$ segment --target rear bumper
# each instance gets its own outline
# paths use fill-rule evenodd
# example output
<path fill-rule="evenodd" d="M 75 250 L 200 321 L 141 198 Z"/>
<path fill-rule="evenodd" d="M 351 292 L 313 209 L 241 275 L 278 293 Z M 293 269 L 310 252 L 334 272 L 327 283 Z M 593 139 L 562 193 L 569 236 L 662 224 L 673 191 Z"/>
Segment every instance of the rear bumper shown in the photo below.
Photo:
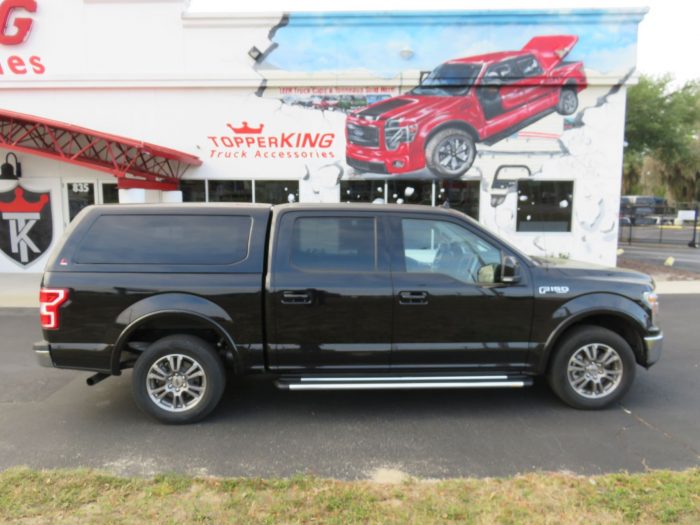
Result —
<path fill-rule="evenodd" d="M 39 365 L 43 367 L 47 367 L 51 368 L 55 366 L 54 365 L 50 353 L 49 344 L 44 341 L 34 343 L 33 348 L 36 357 Z"/>
<path fill-rule="evenodd" d="M 91 371 L 107 373 L 114 373 L 111 367 L 112 345 L 101 343 L 50 343 L 46 341 L 40 341 L 33 344 L 33 349 L 40 366 Z"/>
<path fill-rule="evenodd" d="M 649 367 L 657 362 L 660 358 L 663 346 L 663 333 L 659 332 L 658 334 L 650 335 L 644 337 L 644 341 L 646 356 L 646 361 L 645 366 Z"/>

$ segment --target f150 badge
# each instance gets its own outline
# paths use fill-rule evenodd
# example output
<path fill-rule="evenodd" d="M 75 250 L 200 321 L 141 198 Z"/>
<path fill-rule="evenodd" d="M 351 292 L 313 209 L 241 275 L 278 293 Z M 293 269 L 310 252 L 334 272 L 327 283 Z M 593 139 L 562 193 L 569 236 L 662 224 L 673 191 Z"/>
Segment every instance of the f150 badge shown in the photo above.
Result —
<path fill-rule="evenodd" d="M 567 286 L 541 286 L 538 288 L 538 292 L 540 295 L 544 295 L 552 293 L 557 294 L 567 294 L 571 289 Z"/>

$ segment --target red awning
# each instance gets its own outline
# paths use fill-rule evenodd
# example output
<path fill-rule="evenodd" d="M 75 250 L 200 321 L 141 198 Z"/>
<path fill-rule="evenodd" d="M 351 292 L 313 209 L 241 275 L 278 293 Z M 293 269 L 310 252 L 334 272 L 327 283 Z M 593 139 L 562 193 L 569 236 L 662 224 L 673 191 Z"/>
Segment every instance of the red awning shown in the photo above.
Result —
<path fill-rule="evenodd" d="M 0 148 L 4 148 L 36 155 L 109 173 L 117 177 L 119 188 L 139 188 L 169 190 L 178 190 L 180 179 L 189 166 L 198 166 L 203 163 L 197 156 L 144 142 L 105 133 L 57 121 L 0 109 Z"/>

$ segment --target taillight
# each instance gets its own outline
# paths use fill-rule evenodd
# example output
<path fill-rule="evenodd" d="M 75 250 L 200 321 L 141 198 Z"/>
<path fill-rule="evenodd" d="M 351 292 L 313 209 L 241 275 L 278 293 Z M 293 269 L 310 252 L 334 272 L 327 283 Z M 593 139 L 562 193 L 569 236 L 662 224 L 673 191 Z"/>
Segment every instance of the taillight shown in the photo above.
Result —
<path fill-rule="evenodd" d="M 59 328 L 59 308 L 69 299 L 69 293 L 68 289 L 52 288 L 42 288 L 40 291 L 40 321 L 43 329 L 54 330 Z"/>

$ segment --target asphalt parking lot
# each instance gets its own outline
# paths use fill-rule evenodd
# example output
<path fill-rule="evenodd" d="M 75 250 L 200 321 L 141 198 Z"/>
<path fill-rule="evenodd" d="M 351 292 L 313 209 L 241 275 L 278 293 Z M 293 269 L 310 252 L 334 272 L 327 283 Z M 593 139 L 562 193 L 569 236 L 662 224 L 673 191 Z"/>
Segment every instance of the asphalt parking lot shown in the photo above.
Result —
<path fill-rule="evenodd" d="M 525 390 L 301 393 L 277 391 L 267 378 L 250 379 L 229 385 L 223 401 L 212 417 L 199 424 L 173 428 L 152 422 L 139 412 L 130 397 L 130 372 L 88 388 L 85 383 L 86 373 L 39 368 L 35 363 L 30 343 L 41 338 L 35 309 L 0 309 L 0 353 L 3 359 L 0 376 L 0 468 L 23 464 L 38 468 L 65 467 L 96 467 L 122 474 L 153 474 L 163 472 L 235 476 L 288 476 L 301 473 L 340 478 L 366 478 L 379 468 L 392 468 L 425 478 L 505 475 L 536 470 L 565 470 L 585 474 L 653 468 L 681 469 L 700 465 L 700 348 L 698 344 L 697 311 L 700 295 L 662 296 L 663 325 L 667 337 L 664 357 L 650 372 L 638 368 L 637 382 L 621 405 L 599 412 L 576 411 L 563 406 L 541 382 Z"/>
<path fill-rule="evenodd" d="M 658 244 L 635 244 L 629 245 L 620 243 L 619 247 L 624 251 L 623 257 L 649 264 L 660 266 L 670 257 L 674 258 L 673 268 L 699 273 L 700 275 L 700 248 L 697 249 L 682 245 Z"/>

